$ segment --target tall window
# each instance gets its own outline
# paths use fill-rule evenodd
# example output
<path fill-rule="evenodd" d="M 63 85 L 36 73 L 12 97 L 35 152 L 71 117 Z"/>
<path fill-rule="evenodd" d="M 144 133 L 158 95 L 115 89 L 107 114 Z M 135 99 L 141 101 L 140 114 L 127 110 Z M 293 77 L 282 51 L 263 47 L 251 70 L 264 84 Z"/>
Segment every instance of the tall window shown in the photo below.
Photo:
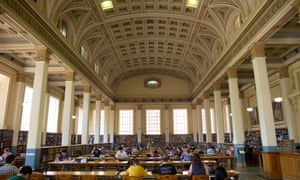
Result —
<path fill-rule="evenodd" d="M 154 110 L 146 110 L 146 134 L 160 134 L 160 129 L 161 125 L 160 120 L 160 110 L 156 110 L 152 109 Z"/>
<path fill-rule="evenodd" d="M 79 108 L 78 117 L 77 130 L 77 134 L 82 134 L 82 127 L 83 113 L 83 108 Z"/>
<path fill-rule="evenodd" d="M 104 110 L 101 110 L 101 115 L 100 113 L 101 118 L 100 123 L 100 135 L 104 135 Z"/>
<path fill-rule="evenodd" d="M 225 108 L 225 125 L 226 129 L 225 132 L 230 133 L 231 132 L 230 119 L 230 115 L 229 106 L 227 103 L 224 108 Z"/>
<path fill-rule="evenodd" d="M 215 118 L 214 109 L 212 108 L 210 108 L 210 112 L 211 124 L 211 133 L 216 133 L 216 127 L 215 129 L 216 125 Z"/>
<path fill-rule="evenodd" d="M 32 99 L 33 93 L 33 89 L 27 86 L 25 88 L 25 92 L 23 104 L 22 118 L 21 123 L 21 130 L 24 131 L 29 131 L 30 115 L 31 111 Z"/>
<path fill-rule="evenodd" d="M 55 97 L 51 96 L 50 95 L 49 100 L 48 114 L 47 127 L 47 132 L 55 132 L 53 133 L 57 132 L 58 119 L 59 111 L 59 99 Z"/>
<path fill-rule="evenodd" d="M 85 47 L 83 46 L 81 46 L 80 52 L 82 56 L 86 61 L 87 59 L 87 51 Z"/>
<path fill-rule="evenodd" d="M 173 121 L 174 127 L 173 125 L 174 134 L 187 134 L 187 120 L 188 122 L 187 117 L 187 109 L 173 109 Z"/>
<path fill-rule="evenodd" d="M 5 114 L 6 108 L 5 108 L 8 101 L 7 102 L 9 88 L 10 78 L 4 75 L 0 74 L 0 108 L 1 106 L 0 111 L 0 127 L 2 127 L 4 122 L 5 116 Z"/>
<path fill-rule="evenodd" d="M 133 134 L 133 114 L 134 114 L 133 110 L 120 110 L 119 113 L 119 134 L 122 135 L 129 134 Z"/>
<path fill-rule="evenodd" d="M 206 122 L 206 116 L 205 109 L 201 109 L 202 119 L 202 127 L 203 133 L 207 134 L 205 133 L 207 133 Z"/>

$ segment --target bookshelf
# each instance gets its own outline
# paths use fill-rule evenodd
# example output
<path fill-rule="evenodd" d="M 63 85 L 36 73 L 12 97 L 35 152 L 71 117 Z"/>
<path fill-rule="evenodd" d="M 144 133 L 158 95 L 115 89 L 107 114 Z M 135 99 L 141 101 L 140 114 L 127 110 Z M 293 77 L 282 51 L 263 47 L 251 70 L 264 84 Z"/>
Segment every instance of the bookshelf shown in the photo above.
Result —
<path fill-rule="evenodd" d="M 262 144 L 260 131 L 246 131 L 245 134 L 245 145 L 248 145 L 249 148 L 253 148 L 254 151 L 261 151 L 262 149 Z"/>
<path fill-rule="evenodd" d="M 132 146 L 137 145 L 137 135 L 115 135 L 114 138 L 114 147 L 116 147 L 120 144 L 127 144 L 128 146 Z"/>
<path fill-rule="evenodd" d="M 26 152 L 26 149 L 28 133 L 27 131 L 19 131 L 18 136 L 17 150 L 17 154 L 24 153 Z"/>
<path fill-rule="evenodd" d="M 176 134 L 177 135 L 171 134 L 169 140 L 170 138 L 170 142 L 169 143 L 173 145 L 177 145 L 190 144 L 194 144 L 193 139 L 193 135 L 191 134 L 180 134 L 182 135 Z"/>
<path fill-rule="evenodd" d="M 62 134 L 60 133 L 46 133 L 46 146 L 56 146 L 61 145 L 62 138 Z"/>
<path fill-rule="evenodd" d="M 1 129 L 0 132 L 0 145 L 1 153 L 4 148 L 10 148 L 11 150 L 12 142 L 13 134 L 13 130 Z"/>
<path fill-rule="evenodd" d="M 166 145 L 165 135 L 142 135 L 142 142 L 144 143 L 143 146 L 146 147 L 148 143 L 152 143 L 151 144 L 152 147 L 156 146 L 161 147 L 165 147 Z M 172 143 L 171 141 L 170 143 Z"/>
<path fill-rule="evenodd" d="M 281 142 L 282 140 L 286 140 L 289 139 L 288 130 L 287 128 L 277 128 L 279 129 L 275 129 L 277 144 L 278 147 L 281 147 Z"/>

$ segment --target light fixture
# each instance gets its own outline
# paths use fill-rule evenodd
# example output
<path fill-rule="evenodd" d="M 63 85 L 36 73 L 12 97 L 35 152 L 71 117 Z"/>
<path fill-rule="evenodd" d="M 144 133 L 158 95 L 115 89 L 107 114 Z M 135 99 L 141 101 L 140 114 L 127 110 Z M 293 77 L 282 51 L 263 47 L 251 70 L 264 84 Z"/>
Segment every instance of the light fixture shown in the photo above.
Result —
<path fill-rule="evenodd" d="M 113 8 L 113 4 L 111 0 L 105 0 L 100 3 L 102 9 L 104 10 Z"/>
<path fill-rule="evenodd" d="M 76 115 L 72 115 L 72 119 L 76 119 Z"/>
<path fill-rule="evenodd" d="M 282 97 L 276 97 L 275 96 L 274 101 L 278 103 L 282 102 L 283 98 L 282 100 Z"/>
<path fill-rule="evenodd" d="M 188 7 L 197 8 L 199 3 L 199 0 L 187 0 L 186 3 L 187 8 Z"/>
<path fill-rule="evenodd" d="M 250 112 L 254 111 L 253 110 L 253 107 L 247 107 L 247 111 Z"/>
<path fill-rule="evenodd" d="M 154 88 L 159 88 L 161 85 L 161 80 L 156 78 L 147 78 L 149 79 L 145 79 L 144 82 L 144 87 L 153 89 Z"/>

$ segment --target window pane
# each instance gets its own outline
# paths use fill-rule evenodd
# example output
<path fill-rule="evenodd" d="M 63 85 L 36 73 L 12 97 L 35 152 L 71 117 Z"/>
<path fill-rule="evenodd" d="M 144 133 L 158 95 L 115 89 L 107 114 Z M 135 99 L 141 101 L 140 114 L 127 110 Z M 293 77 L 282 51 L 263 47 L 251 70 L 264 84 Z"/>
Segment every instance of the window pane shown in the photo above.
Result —
<path fill-rule="evenodd" d="M 133 134 L 133 110 L 120 110 L 119 113 L 119 133 L 120 135 L 129 134 Z"/>
<path fill-rule="evenodd" d="M 211 133 L 216 133 L 216 132 L 215 128 L 216 130 L 215 125 L 216 124 L 215 121 L 214 109 L 212 108 L 210 108 L 210 112 L 211 122 Z"/>
<path fill-rule="evenodd" d="M 173 118 L 174 130 L 174 134 L 187 134 L 187 109 L 174 109 L 173 112 Z"/>
<path fill-rule="evenodd" d="M 230 115 L 229 106 L 227 103 L 225 106 L 225 120 L 226 126 L 225 124 L 226 130 L 225 132 L 230 133 L 231 129 L 230 128 Z"/>
<path fill-rule="evenodd" d="M 47 128 L 47 132 L 52 132 L 56 133 L 57 131 L 58 118 L 59 112 L 59 99 L 52 96 L 50 96 L 49 101 L 48 113 Z"/>
<path fill-rule="evenodd" d="M 26 86 L 25 88 L 25 92 L 23 104 L 22 119 L 21 126 L 21 130 L 24 131 L 29 131 L 30 115 L 31 111 L 32 99 L 33 93 L 33 89 L 29 87 Z"/>
<path fill-rule="evenodd" d="M 160 110 L 146 110 L 146 134 L 160 134 Z"/>
<path fill-rule="evenodd" d="M 83 109 L 81 108 L 79 108 L 78 117 L 77 130 L 77 134 L 82 134 L 82 125 L 83 113 Z"/>

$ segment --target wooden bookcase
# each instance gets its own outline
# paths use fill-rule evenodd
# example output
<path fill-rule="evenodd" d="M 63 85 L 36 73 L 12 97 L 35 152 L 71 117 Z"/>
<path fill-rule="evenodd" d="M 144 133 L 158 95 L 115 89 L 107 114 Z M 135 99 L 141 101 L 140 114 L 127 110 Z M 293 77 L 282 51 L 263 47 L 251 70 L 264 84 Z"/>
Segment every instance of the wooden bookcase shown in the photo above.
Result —
<path fill-rule="evenodd" d="M 13 130 L 3 129 L 1 129 L 0 132 L 0 147 L 1 153 L 4 148 L 10 148 L 10 150 L 12 146 Z"/>

